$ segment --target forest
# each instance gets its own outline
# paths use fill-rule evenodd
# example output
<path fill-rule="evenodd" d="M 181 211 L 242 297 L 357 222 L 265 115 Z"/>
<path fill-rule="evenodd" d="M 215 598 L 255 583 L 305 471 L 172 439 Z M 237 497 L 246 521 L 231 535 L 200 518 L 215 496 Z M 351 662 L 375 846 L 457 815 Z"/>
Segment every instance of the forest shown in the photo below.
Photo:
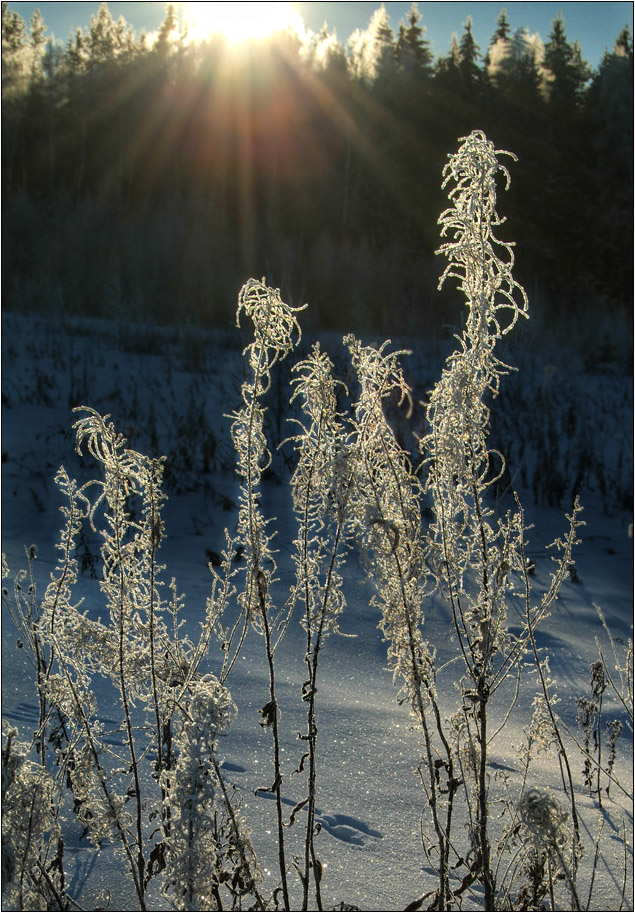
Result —
<path fill-rule="evenodd" d="M 497 147 L 515 151 L 514 191 L 501 234 L 518 242 L 517 275 L 528 291 L 534 312 L 565 320 L 604 310 L 629 312 L 632 293 L 633 40 L 626 25 L 595 71 L 585 62 L 581 45 L 568 37 L 564 18 L 557 17 L 545 42 L 501 11 L 487 49 L 477 46 L 468 17 L 447 56 L 435 57 L 416 3 L 395 34 L 383 5 L 344 47 L 328 24 L 307 38 L 285 30 L 234 53 L 220 34 L 192 42 L 170 3 L 158 33 L 137 35 L 123 17 L 115 21 L 106 4 L 64 44 L 47 37 L 47 26 L 38 10 L 27 24 L 7 3 L 2 3 L 2 96 L 3 304 L 7 310 L 117 317 L 215 327 L 231 322 L 237 292 L 247 276 L 264 276 L 294 303 L 311 302 L 311 327 L 339 331 L 354 323 L 361 330 L 427 334 L 452 321 L 452 293 L 437 294 L 437 219 L 445 204 L 438 179 L 449 148 L 475 128 L 483 129 Z"/>

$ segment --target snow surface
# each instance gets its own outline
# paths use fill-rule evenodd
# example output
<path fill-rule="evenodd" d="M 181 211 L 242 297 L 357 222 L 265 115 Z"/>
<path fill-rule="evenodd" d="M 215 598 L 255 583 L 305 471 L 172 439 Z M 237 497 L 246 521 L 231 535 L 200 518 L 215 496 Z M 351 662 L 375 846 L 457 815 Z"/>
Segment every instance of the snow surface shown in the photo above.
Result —
<path fill-rule="evenodd" d="M 54 546 L 61 519 L 54 475 L 60 463 L 82 480 L 91 469 L 74 451 L 72 406 L 83 402 L 111 416 L 135 449 L 168 454 L 166 533 L 160 557 L 186 597 L 187 630 L 195 637 L 210 590 L 209 551 L 224 548 L 224 527 L 234 528 L 237 487 L 233 475 L 228 413 L 238 406 L 242 343 L 236 330 L 205 333 L 193 328 L 156 328 L 77 319 L 55 320 L 4 314 L 2 338 L 2 548 L 12 573 L 25 566 L 24 547 L 37 544 L 36 579 L 42 593 L 56 559 Z M 343 902 L 363 910 L 399 910 L 435 886 L 422 854 L 420 832 L 424 800 L 416 772 L 420 750 L 406 707 L 398 705 L 375 610 L 370 605 L 372 591 L 354 556 L 349 561 L 348 605 L 340 629 L 353 637 L 329 637 L 322 655 L 318 687 L 318 856 L 325 865 L 323 888 L 325 909 Z M 596 637 L 609 649 L 594 603 L 601 606 L 618 646 L 632 636 L 633 549 L 632 514 L 601 485 L 581 491 L 585 523 L 575 555 L 579 581 L 566 581 L 553 615 L 540 629 L 539 644 L 548 650 L 564 721 L 576 731 L 574 698 L 589 694 L 589 666 L 597 657 Z M 252 632 L 228 683 L 240 713 L 221 745 L 227 779 L 236 786 L 267 885 L 276 884 L 275 804 L 272 795 L 254 792 L 273 781 L 269 733 L 260 726 L 257 711 L 269 698 L 263 643 Z M 581 368 L 565 377 L 570 396 L 586 414 L 587 446 L 598 453 L 611 443 L 610 465 L 630 467 L 630 424 L 632 420 L 632 377 L 591 373 Z M 277 655 L 286 805 L 290 810 L 304 795 L 304 778 L 290 776 L 303 751 L 296 733 L 307 726 L 299 691 L 305 676 L 303 630 L 294 618 Z M 579 798 L 585 828 L 591 836 L 603 816 L 604 834 L 590 909 L 618 910 L 624 867 L 621 821 L 632 835 L 632 805 L 614 789 L 601 811 L 580 785 Z M 67 861 L 73 857 L 75 869 L 70 891 L 86 909 L 94 909 L 99 890 L 109 891 L 111 909 L 135 909 L 135 899 L 108 845 L 94 855 L 74 825 L 67 825 Z M 37 718 L 33 683 L 10 620 L 2 614 L 2 714 L 29 739 Z M 276 520 L 281 599 L 293 573 L 289 557 L 295 533 L 288 501 L 289 462 L 279 453 L 263 492 L 263 509 Z M 529 553 L 536 566 L 534 581 L 539 595 L 548 584 L 551 561 L 543 546 L 566 532 L 566 497 L 560 507 L 531 504 L 532 492 L 520 490 L 529 523 L 533 523 Z M 532 675 L 525 675 L 516 709 L 491 745 L 491 776 L 518 782 L 519 764 L 516 748 L 521 743 L 536 685 Z M 455 650 L 448 606 L 437 598 L 425 606 L 425 635 L 438 649 L 443 710 L 450 714 L 457 705 Z M 412 341 L 411 373 L 419 394 L 433 385 L 449 345 Z M 94 618 L 100 615 L 99 582 L 90 575 L 91 542 L 87 540 L 86 567 L 78 588 Z M 621 782 L 632 785 L 632 733 L 626 727 L 618 745 L 617 768 Z M 534 783 L 560 789 L 560 775 L 553 759 L 533 767 Z M 270 409 L 273 439 L 284 437 L 286 409 Z M 300 851 L 303 829 L 290 828 L 288 858 Z M 511 440 L 524 395 L 522 386 L 512 415 L 505 416 Z M 581 892 L 586 899 L 591 863 L 590 850 L 583 861 Z M 538 389 L 544 383 L 543 364 L 523 382 Z M 569 443 L 563 439 L 553 448 L 556 458 L 566 463 Z M 606 703 L 605 718 L 625 718 L 616 703 Z M 220 652 L 213 644 L 207 666 L 218 671 Z M 152 909 L 170 909 L 169 902 L 158 893 L 152 899 Z M 99 696 L 107 722 L 109 696 L 105 682 Z M 338 364 L 338 338 L 323 340 Z M 505 708 L 502 693 L 492 709 L 503 721 Z M 464 909 L 479 908 L 479 897 L 465 899 Z M 630 873 L 625 909 L 631 909 L 632 877 Z M 296 904 L 300 895 L 299 880 L 291 875 Z M 576 761 L 575 780 L 581 784 L 581 764 Z M 632 871 L 632 839 L 627 866 Z"/>

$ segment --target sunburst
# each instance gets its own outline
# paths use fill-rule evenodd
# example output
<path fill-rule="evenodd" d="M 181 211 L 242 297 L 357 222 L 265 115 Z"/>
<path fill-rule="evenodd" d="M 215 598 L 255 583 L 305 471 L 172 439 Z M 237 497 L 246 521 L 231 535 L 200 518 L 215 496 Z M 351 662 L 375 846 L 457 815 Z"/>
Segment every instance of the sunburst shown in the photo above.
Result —
<path fill-rule="evenodd" d="M 290 2 L 187 2 L 186 13 L 188 20 L 188 31 L 191 38 L 196 41 L 204 40 L 214 35 L 222 35 L 229 44 L 238 44 L 245 41 L 263 39 L 281 30 L 289 29 L 300 32 L 304 27 L 303 19 Z"/>

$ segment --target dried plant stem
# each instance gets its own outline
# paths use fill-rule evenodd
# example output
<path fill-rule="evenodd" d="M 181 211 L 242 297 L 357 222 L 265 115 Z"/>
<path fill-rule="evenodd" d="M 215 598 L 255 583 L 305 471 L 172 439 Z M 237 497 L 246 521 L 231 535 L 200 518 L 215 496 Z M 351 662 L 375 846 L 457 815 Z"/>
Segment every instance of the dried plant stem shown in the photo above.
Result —
<path fill-rule="evenodd" d="M 243 842 L 236 814 L 223 777 L 221 769 L 215 756 L 211 756 L 217 780 L 222 792 L 225 808 L 227 812 L 234 837 L 235 845 L 239 852 L 241 869 L 246 876 L 245 882 L 252 884 L 252 890 L 257 904 L 256 909 L 261 910 L 266 910 L 266 904 L 253 879 L 253 875 L 251 867 L 246 857 L 244 850 Z M 222 910 L 222 903 L 218 908 Z"/>
<path fill-rule="evenodd" d="M 305 737 L 307 743 L 309 768 L 307 781 L 308 785 L 307 819 L 305 837 L 302 910 L 308 910 L 309 872 L 313 872 L 316 902 L 318 910 L 322 910 L 321 885 L 322 868 L 315 850 L 315 811 L 317 791 L 316 781 L 317 759 L 317 735 L 318 731 L 316 713 L 317 679 L 320 653 L 323 645 L 324 629 L 329 607 L 329 598 L 336 561 L 342 537 L 342 523 L 337 525 L 322 597 L 322 603 L 316 631 L 310 615 L 310 593 L 305 590 L 307 643 L 305 658 L 309 676 L 304 698 L 307 703 L 307 733 Z M 306 552 L 305 557 L 308 561 L 308 515 L 306 521 L 304 536 Z M 305 587 L 309 585 L 307 576 Z"/>
<path fill-rule="evenodd" d="M 137 755 L 135 745 L 126 677 L 125 634 L 126 602 L 126 582 L 124 574 L 124 559 L 122 554 L 121 531 L 117 523 L 114 530 L 115 553 L 118 564 L 119 582 L 119 609 L 118 628 L 119 690 L 124 716 L 124 723 L 126 731 L 126 743 L 130 757 L 130 769 L 133 777 L 134 787 L 136 843 L 136 855 L 135 864 L 137 871 L 135 884 L 141 909 L 145 911 L 145 860 L 143 852 L 143 836 L 142 796 Z"/>
<path fill-rule="evenodd" d="M 573 828 L 573 841 L 572 868 L 565 866 L 564 870 L 570 890 L 572 899 L 577 910 L 581 909 L 579 898 L 577 894 L 576 884 L 577 861 L 581 844 L 579 817 L 578 817 L 573 779 L 567 751 L 561 733 L 561 724 L 553 710 L 553 700 L 538 651 L 534 631 L 535 625 L 530 612 L 528 596 L 529 592 L 529 582 L 525 569 L 526 607 L 526 626 L 541 687 L 551 726 L 552 735 L 557 744 L 559 761 L 564 770 L 566 777 L 566 791 L 569 798 Z"/>
<path fill-rule="evenodd" d="M 285 910 L 291 910 L 287 875 L 287 871 L 282 803 L 282 778 L 280 756 L 279 715 L 278 705 L 276 697 L 274 653 L 272 646 L 270 626 L 265 603 L 264 593 L 260 593 L 262 619 L 269 676 L 269 718 L 272 722 L 274 776 L 273 789 L 276 799 L 277 834 L 278 838 L 278 859 Z"/>
<path fill-rule="evenodd" d="M 157 754 L 156 778 L 161 782 L 161 775 L 169 766 L 170 762 L 167 754 L 170 743 L 169 732 L 164 741 L 164 725 L 160 708 L 157 674 L 156 643 L 155 629 L 156 621 L 156 554 L 160 539 L 160 519 L 157 508 L 155 487 L 154 464 L 151 465 L 149 516 L 150 528 L 149 582 L 148 628 L 150 656 L 150 671 L 155 727 Z M 166 791 L 162 786 L 161 796 L 162 802 L 162 815 L 165 833 L 169 834 L 170 809 Z M 169 728 L 169 720 L 165 725 Z"/>

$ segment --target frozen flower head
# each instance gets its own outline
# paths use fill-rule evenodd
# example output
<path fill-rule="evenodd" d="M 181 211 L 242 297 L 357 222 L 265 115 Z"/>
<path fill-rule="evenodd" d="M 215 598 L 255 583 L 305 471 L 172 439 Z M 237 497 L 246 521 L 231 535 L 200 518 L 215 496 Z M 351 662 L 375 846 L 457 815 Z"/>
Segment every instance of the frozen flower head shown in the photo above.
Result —
<path fill-rule="evenodd" d="M 535 787 L 531 787 L 524 792 L 520 799 L 519 810 L 523 823 L 536 843 L 546 847 L 558 845 L 564 843 L 567 835 L 566 823 L 568 815 L 557 798 L 546 790 Z"/>
<path fill-rule="evenodd" d="M 290 402 L 300 397 L 305 411 L 317 425 L 325 418 L 329 419 L 337 414 L 336 381 L 332 377 L 333 364 L 327 353 L 321 351 L 319 342 L 313 345 L 309 356 L 294 366 L 292 370 L 297 375 L 292 381 L 295 386 Z"/>
<path fill-rule="evenodd" d="M 279 360 L 283 358 L 294 349 L 293 334 L 300 338 L 301 332 L 295 313 L 305 307 L 294 308 L 282 301 L 279 290 L 266 287 L 264 279 L 260 282 L 251 278 L 241 289 L 239 296 L 236 321 L 239 327 L 241 313 L 245 312 L 254 324 L 254 341 L 247 349 L 251 366 L 258 373 L 264 369 L 260 359 L 264 356 L 268 371 Z"/>
<path fill-rule="evenodd" d="M 453 207 L 444 210 L 439 219 L 442 237 L 450 237 L 451 241 L 443 244 L 437 252 L 443 254 L 449 261 L 439 283 L 439 288 L 449 276 L 457 278 L 461 289 L 465 294 L 470 311 L 467 327 L 467 333 L 472 342 L 488 340 L 490 344 L 513 327 L 519 315 L 526 316 L 527 300 L 524 290 L 512 277 L 513 245 L 495 238 L 493 229 L 503 223 L 496 211 L 496 177 L 501 172 L 508 187 L 510 180 L 508 170 L 497 161 L 500 154 L 516 158 L 512 153 L 496 149 L 481 131 L 475 131 L 463 140 L 463 144 L 455 155 L 450 156 L 444 171 L 443 189 L 453 183 L 448 195 Z M 500 320 L 501 312 L 507 310 L 508 323 L 504 326 Z M 503 253 L 504 260 L 496 252 Z"/>

